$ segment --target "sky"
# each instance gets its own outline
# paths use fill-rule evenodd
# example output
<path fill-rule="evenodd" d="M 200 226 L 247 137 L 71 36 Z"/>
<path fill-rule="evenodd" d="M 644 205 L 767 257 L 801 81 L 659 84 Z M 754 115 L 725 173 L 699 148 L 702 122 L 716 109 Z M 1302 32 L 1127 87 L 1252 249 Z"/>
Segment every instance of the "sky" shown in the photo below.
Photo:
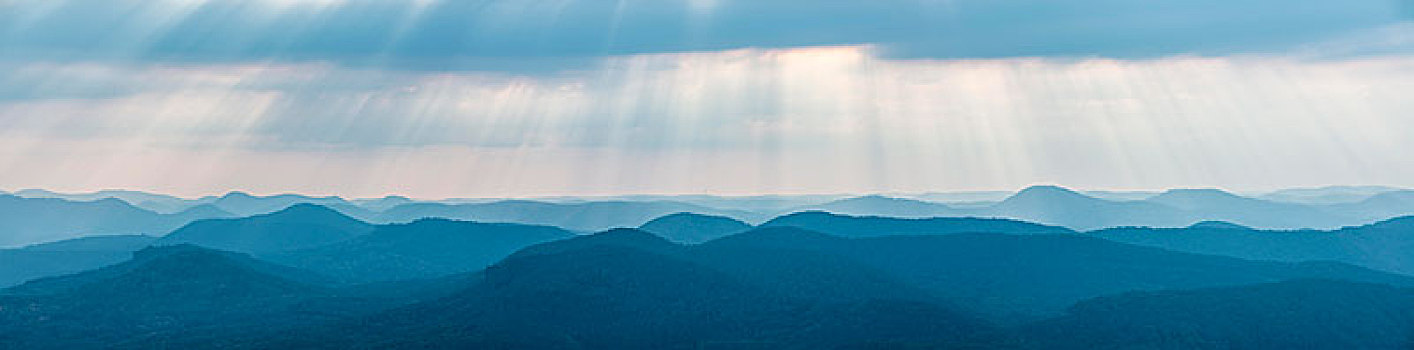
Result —
<path fill-rule="evenodd" d="M 1035 184 L 1056 184 L 1085 189 L 1146 189 L 1212 187 L 1246 191 L 1325 185 L 1414 185 L 1414 12 L 1410 0 L 1201 0 L 1179 1 L 1119 0 L 536 0 L 0 0 L 0 189 L 42 188 L 72 192 L 119 188 L 195 196 L 236 190 L 357 196 L 474 197 L 640 194 L 755 194 L 921 192 L 1014 189 Z"/>

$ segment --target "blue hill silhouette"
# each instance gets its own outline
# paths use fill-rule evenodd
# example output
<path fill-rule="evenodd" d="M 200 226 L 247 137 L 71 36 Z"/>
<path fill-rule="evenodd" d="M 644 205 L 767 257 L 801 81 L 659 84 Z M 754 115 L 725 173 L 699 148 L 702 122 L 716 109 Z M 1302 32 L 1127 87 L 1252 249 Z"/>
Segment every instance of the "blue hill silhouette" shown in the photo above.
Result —
<path fill-rule="evenodd" d="M 1194 253 L 1223 255 L 1253 259 L 1297 262 L 1322 260 L 1339 261 L 1376 269 L 1407 274 L 1414 273 L 1414 257 L 1406 253 L 1414 248 L 1414 237 L 1408 233 L 1414 232 L 1414 217 L 1402 217 L 1367 225 L 1325 231 L 1315 230 L 1280 231 L 1253 229 L 1231 224 L 1202 224 L 1180 229 L 1120 228 L 1096 231 L 1089 234 L 1114 241 Z"/>
<path fill-rule="evenodd" d="M 367 234 L 344 241 L 321 246 L 269 254 L 263 257 L 273 261 L 318 272 L 348 281 L 360 282 L 423 279 L 480 270 L 529 245 L 571 237 L 574 233 L 554 227 L 512 224 L 493 224 L 435 219 L 423 219 L 411 223 L 378 226 Z"/>
<path fill-rule="evenodd" d="M 795 227 L 822 232 L 844 237 L 872 237 L 896 235 L 925 235 L 990 232 L 1012 234 L 1066 234 L 1075 232 L 1061 227 L 1042 225 L 1007 219 L 973 218 L 928 218 L 924 219 L 838 215 L 824 212 L 801 212 L 778 217 L 762 224 L 761 227 Z"/>
<path fill-rule="evenodd" d="M 739 220 L 727 217 L 688 213 L 684 212 L 672 214 L 654 219 L 642 225 L 640 229 L 679 243 L 700 243 L 749 230 L 753 227 Z"/>
<path fill-rule="evenodd" d="M 196 221 L 172 232 L 153 244 L 160 245 L 193 244 L 216 249 L 255 253 L 308 248 L 347 240 L 368 233 L 374 226 L 352 218 L 326 207 L 310 204 L 296 204 L 274 213 L 231 219 L 213 219 Z"/>
<path fill-rule="evenodd" d="M 620 201 L 609 201 L 574 203 L 558 203 L 518 200 L 509 200 L 484 203 L 455 204 L 433 203 L 419 203 L 397 206 L 378 215 L 377 220 L 381 222 L 409 222 L 417 219 L 433 217 L 484 222 L 495 222 L 558 226 L 570 230 L 591 232 L 623 227 L 638 227 L 655 218 L 675 213 L 686 212 L 733 217 L 740 220 L 751 221 L 761 218 L 762 214 L 740 211 L 714 209 L 685 203 L 665 201 L 642 202 Z"/>
<path fill-rule="evenodd" d="M 136 234 L 159 235 L 196 220 L 218 217 L 226 217 L 227 213 L 200 209 L 188 212 L 180 212 L 172 214 L 160 214 L 139 208 L 121 200 L 108 198 L 91 201 L 76 201 L 54 198 L 26 198 L 10 195 L 0 195 L 0 233 L 0 247 L 13 247 L 92 235 Z"/>
<path fill-rule="evenodd" d="M 124 261 L 130 257 L 132 252 L 142 249 L 157 239 L 157 237 L 138 235 L 115 235 L 113 236 L 93 236 L 33 245 L 26 247 L 0 250 L 0 288 L 13 286 L 32 279 L 70 274 L 90 270 Z"/>

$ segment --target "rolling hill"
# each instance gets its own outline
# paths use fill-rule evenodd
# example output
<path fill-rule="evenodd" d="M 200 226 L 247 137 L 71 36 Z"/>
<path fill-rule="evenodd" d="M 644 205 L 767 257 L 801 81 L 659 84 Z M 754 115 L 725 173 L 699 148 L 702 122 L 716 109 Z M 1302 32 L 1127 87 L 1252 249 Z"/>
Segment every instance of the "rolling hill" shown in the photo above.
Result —
<path fill-rule="evenodd" d="M 795 283 L 781 283 L 781 273 L 792 269 L 759 258 L 788 251 L 762 250 L 732 253 L 730 258 L 702 249 L 680 246 L 638 230 L 622 229 L 529 247 L 480 273 L 481 282 L 448 298 L 417 304 L 394 312 L 318 329 L 258 340 L 259 346 L 334 348 L 349 346 L 394 347 L 574 348 L 638 348 L 681 349 L 721 347 L 812 348 L 899 343 L 980 344 L 995 333 L 995 328 L 947 306 L 903 297 L 890 279 L 878 277 L 868 270 L 848 272 L 858 266 L 845 262 L 817 267 L 812 276 L 825 276 L 844 271 L 840 276 L 871 276 L 862 281 L 848 277 L 824 282 L 808 278 L 786 279 L 801 283 L 856 283 L 862 287 L 828 295 L 798 293 Z M 733 265 L 748 259 L 770 273 L 749 273 Z"/>
<path fill-rule="evenodd" d="M 160 214 L 139 208 L 121 200 L 110 198 L 91 201 L 73 201 L 55 198 L 26 198 L 10 195 L 0 195 L 0 233 L 0 247 L 17 247 L 31 244 L 68 239 L 91 235 L 159 235 L 170 231 L 195 220 L 224 217 L 228 217 L 229 213 L 202 208 L 194 208 L 172 214 Z"/>
<path fill-rule="evenodd" d="M 192 244 L 215 249 L 252 253 L 272 252 L 308 248 L 347 240 L 371 232 L 375 226 L 352 218 L 328 208 L 311 204 L 296 204 L 277 212 L 241 218 L 200 220 L 182 227 L 156 241 L 154 245 Z"/>
<path fill-rule="evenodd" d="M 409 222 L 423 218 L 442 218 L 483 222 L 512 223 L 555 226 L 575 231 L 594 232 L 615 228 L 638 227 L 655 218 L 675 213 L 686 212 L 730 217 L 749 222 L 763 219 L 762 215 L 750 212 L 722 210 L 684 203 L 664 201 L 646 202 L 612 201 L 558 203 L 518 200 L 508 200 L 485 203 L 452 204 L 436 203 L 418 203 L 396 206 L 376 216 L 376 221 L 386 223 Z"/>
<path fill-rule="evenodd" d="M 1281 231 L 1252 229 L 1240 226 L 1204 225 L 1175 229 L 1123 228 L 1094 231 L 1090 235 L 1114 241 L 1193 253 L 1231 256 L 1250 259 L 1295 262 L 1323 260 L 1338 261 L 1376 269 L 1414 275 L 1414 254 L 1410 254 L 1414 246 L 1414 217 L 1403 217 L 1366 225 L 1325 231 L 1313 230 Z"/>
<path fill-rule="evenodd" d="M 1042 225 L 1008 219 L 968 218 L 902 218 L 840 215 L 817 211 L 795 213 L 775 218 L 759 226 L 762 227 L 793 227 L 845 237 L 856 238 L 907 235 L 929 235 L 990 232 L 1012 234 L 1070 234 L 1076 232 L 1062 227 Z"/>
<path fill-rule="evenodd" d="M 1414 290 L 1385 285 L 1325 280 L 1298 280 L 1254 285 L 1179 291 L 1136 292 L 1088 300 L 1071 308 L 1065 316 L 1028 326 L 1021 332 L 1029 348 L 1052 349 L 1058 348 L 1233 349 L 1398 349 L 1410 347 L 1414 334 Z"/>
<path fill-rule="evenodd" d="M 1093 297 L 1139 290 L 1185 289 L 1249 284 L 1303 278 L 1325 278 L 1414 286 L 1414 279 L 1338 263 L 1285 263 L 1252 261 L 1233 258 L 1175 252 L 1112 242 L 1097 238 L 1074 235 L 1011 235 L 991 233 L 963 233 L 947 235 L 882 237 L 849 239 L 793 228 L 765 228 L 706 243 L 702 247 L 764 248 L 804 250 L 847 258 L 883 271 L 910 284 L 972 308 L 1001 322 L 1020 322 L 1058 314 L 1073 303 Z"/>
<path fill-rule="evenodd" d="M 733 218 L 689 213 L 676 213 L 654 219 L 642 225 L 638 228 L 678 243 L 693 244 L 700 243 L 753 229 L 751 225 Z"/>
<path fill-rule="evenodd" d="M 276 262 L 317 272 L 351 282 L 369 282 L 433 278 L 452 274 L 478 271 L 527 246 L 574 236 L 571 232 L 554 227 L 512 224 L 494 224 L 436 219 L 424 219 L 406 224 L 393 224 L 379 226 L 368 233 L 345 241 L 316 247 L 267 254 L 260 257 Z"/>
<path fill-rule="evenodd" d="M 0 250 L 0 288 L 10 287 L 32 279 L 76 273 L 118 263 L 127 260 L 133 252 L 142 249 L 158 238 L 150 236 L 128 235 L 126 236 L 94 236 L 41 244 L 18 248 Z"/>
<path fill-rule="evenodd" d="M 253 260 L 246 256 L 183 245 L 145 249 L 134 254 L 131 260 L 115 265 L 73 275 L 36 280 L 0 292 L 0 343 L 19 348 L 87 348 L 114 347 L 140 339 L 150 341 L 174 334 L 190 334 L 233 328 L 241 324 L 264 324 L 271 327 L 273 322 L 308 322 L 329 317 L 299 311 L 302 303 L 329 294 L 327 290 L 302 281 L 305 275 L 298 271 Z"/>

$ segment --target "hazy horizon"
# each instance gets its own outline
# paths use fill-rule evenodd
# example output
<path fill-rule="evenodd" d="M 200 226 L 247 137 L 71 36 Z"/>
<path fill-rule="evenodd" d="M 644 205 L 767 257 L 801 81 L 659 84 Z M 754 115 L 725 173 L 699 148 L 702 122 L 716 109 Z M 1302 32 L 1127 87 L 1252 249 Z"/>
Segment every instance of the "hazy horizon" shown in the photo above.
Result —
<path fill-rule="evenodd" d="M 932 195 L 1003 194 L 1010 195 L 1031 187 L 1058 187 L 1084 194 L 1095 193 L 1114 193 L 1157 194 L 1174 190 L 1203 190 L 1214 189 L 1242 196 L 1258 196 L 1290 191 L 1325 191 L 1346 189 L 1357 190 L 1378 190 L 1374 192 L 1410 190 L 1408 187 L 1377 185 L 1339 185 L 1281 188 L 1266 190 L 1240 190 L 1212 187 L 1185 187 L 1136 189 L 1080 188 L 1055 184 L 1034 184 L 1013 189 L 945 190 L 914 192 L 831 192 L 809 193 L 752 193 L 728 194 L 686 192 L 682 193 L 612 193 L 590 194 L 553 194 L 518 196 L 461 196 L 417 197 L 396 193 L 368 196 L 353 196 L 334 193 L 311 193 L 287 191 L 259 192 L 237 189 L 216 192 L 193 194 L 181 194 L 139 189 L 115 188 L 106 188 L 90 190 L 65 191 L 42 188 L 28 188 L 0 189 L 0 194 L 19 194 L 26 191 L 41 191 L 63 195 L 91 195 L 106 192 L 138 192 L 169 196 L 190 200 L 211 197 L 219 197 L 235 193 L 242 193 L 259 197 L 286 195 L 296 195 L 312 197 L 337 197 L 345 199 L 374 199 L 390 197 L 403 197 L 416 200 L 493 199 L 583 199 L 587 200 L 638 197 L 679 197 L 702 196 L 729 198 L 772 197 L 805 197 L 814 196 L 835 197 L 884 196 L 905 198 Z"/>

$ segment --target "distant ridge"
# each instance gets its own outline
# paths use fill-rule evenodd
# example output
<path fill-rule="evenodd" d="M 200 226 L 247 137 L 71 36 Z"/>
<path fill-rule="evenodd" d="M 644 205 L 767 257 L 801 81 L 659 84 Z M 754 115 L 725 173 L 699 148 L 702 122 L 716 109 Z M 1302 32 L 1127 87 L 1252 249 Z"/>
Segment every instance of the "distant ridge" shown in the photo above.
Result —
<path fill-rule="evenodd" d="M 1251 259 L 1294 262 L 1323 260 L 1338 261 L 1379 270 L 1408 274 L 1414 274 L 1414 257 L 1407 253 L 1414 247 L 1414 216 L 1390 219 L 1370 224 L 1330 230 L 1264 230 L 1250 228 L 1225 222 L 1204 222 L 1184 228 L 1150 228 L 1132 227 L 1098 230 L 1087 234 L 1123 243 L 1156 247 L 1175 251 L 1230 256 Z"/>
<path fill-rule="evenodd" d="M 616 228 L 638 227 L 658 217 L 675 213 L 685 212 L 730 217 L 744 221 L 751 221 L 763 218 L 764 214 L 743 211 L 715 209 L 686 203 L 665 201 L 639 202 L 619 201 L 556 203 L 522 200 L 505 200 L 486 203 L 451 204 L 437 203 L 416 203 L 397 206 L 377 215 L 377 221 L 386 223 L 407 222 L 423 218 L 436 217 L 470 221 L 549 225 L 582 232 L 594 232 Z"/>
<path fill-rule="evenodd" d="M 237 215 L 221 209 L 215 205 L 207 204 L 200 204 L 181 210 L 173 215 L 195 218 L 232 218 L 237 217 Z"/>
<path fill-rule="evenodd" d="M 929 218 L 925 219 L 838 215 L 819 211 L 808 211 L 781 216 L 762 224 L 761 227 L 796 227 L 846 237 L 875 237 L 897 235 L 928 235 L 966 233 L 1044 234 L 1066 234 L 1075 232 L 1062 227 L 1043 225 L 1008 219 L 978 218 Z"/>
<path fill-rule="evenodd" d="M 1329 211 L 1347 216 L 1369 221 L 1385 220 L 1393 217 L 1414 215 L 1414 190 L 1399 190 L 1376 194 L 1360 202 L 1335 204 L 1324 207 Z"/>
<path fill-rule="evenodd" d="M 31 245 L 20 248 L 0 249 L 0 288 L 10 287 L 33 279 L 70 274 L 90 270 L 124 261 L 130 258 L 133 252 L 143 248 L 155 241 L 158 237 L 139 235 L 112 235 L 110 236 L 92 236 Z"/>
<path fill-rule="evenodd" d="M 1316 188 L 1297 188 L 1280 190 L 1260 195 L 1258 198 L 1275 201 L 1300 204 L 1317 205 L 1333 205 L 1359 202 L 1382 193 L 1405 190 L 1397 187 L 1381 186 L 1329 186 Z"/>
<path fill-rule="evenodd" d="M 27 198 L 11 195 L 0 195 L 0 233 L 0 247 L 16 247 L 35 243 L 75 238 L 88 235 L 140 234 L 157 235 L 170 231 L 194 220 L 207 218 L 203 215 L 220 215 L 212 212 L 188 212 L 173 214 L 160 214 L 134 206 L 120 199 L 106 198 L 90 201 L 77 201 L 55 198 Z"/>
<path fill-rule="evenodd" d="M 330 295 L 329 291 L 308 282 L 312 274 L 255 260 L 243 255 L 206 249 L 187 245 L 143 249 L 127 261 L 99 269 L 66 276 L 36 280 L 0 292 L 0 343 L 19 348 L 101 348 L 139 339 L 158 342 L 170 336 L 193 336 L 223 329 L 256 329 L 287 324 L 325 321 L 332 315 L 300 311 L 313 306 L 308 302 Z"/>
<path fill-rule="evenodd" d="M 136 251 L 146 247 L 159 238 L 154 236 L 140 235 L 97 235 L 36 244 L 23 247 L 18 249 L 32 251 Z"/>
<path fill-rule="evenodd" d="M 750 230 L 752 226 L 742 221 L 727 217 L 707 215 L 683 212 L 672 214 L 654 219 L 639 227 L 640 229 L 663 237 L 678 243 L 687 243 L 692 244 L 705 242 L 714 239 Z"/>
<path fill-rule="evenodd" d="M 307 248 L 347 240 L 373 230 L 373 225 L 352 218 L 328 208 L 312 204 L 296 204 L 277 212 L 242 218 L 201 220 L 185 226 L 163 237 L 153 244 L 160 245 L 193 244 L 209 248 L 254 253 Z"/>
<path fill-rule="evenodd" d="M 1007 217 L 1041 223 L 1065 226 L 1076 230 L 1087 230 L 1110 227 L 1135 225 L 1177 227 L 1189 225 L 1195 221 L 1187 214 L 1176 208 L 1152 203 L 1129 201 L 1108 201 L 1084 195 L 1074 191 L 1056 186 L 1033 186 L 1023 190 L 992 207 L 982 211 L 991 216 Z"/>
<path fill-rule="evenodd" d="M 256 196 L 242 191 L 232 191 L 222 196 L 203 198 L 200 202 L 208 203 L 238 216 L 247 216 L 271 213 L 298 204 L 314 204 L 353 214 L 363 214 L 362 209 L 337 196 L 315 197 L 293 194 L 283 194 L 267 196 Z"/>
<path fill-rule="evenodd" d="M 117 284 L 124 284 L 123 288 L 132 288 L 149 292 L 167 288 L 186 288 L 192 283 L 214 283 L 218 285 L 198 287 L 232 288 L 228 283 L 259 283 L 281 291 L 313 288 L 306 284 L 283 279 L 308 279 L 317 276 L 302 271 L 257 260 L 247 255 L 203 248 L 187 244 L 145 248 L 131 254 L 132 259 L 119 264 L 77 274 L 36 280 L 5 290 L 5 294 L 20 295 L 41 295 L 79 292 L 88 293 L 100 293 L 106 290 L 113 290 Z M 171 274 L 164 278 L 153 278 L 145 274 Z M 203 292 L 218 292 L 212 289 Z"/>
<path fill-rule="evenodd" d="M 342 242 L 296 250 L 289 250 L 260 256 L 275 262 L 306 269 L 337 277 L 346 282 L 371 282 L 433 278 L 454 274 L 473 272 L 484 268 L 520 249 L 534 244 L 572 237 L 573 233 L 556 227 L 512 224 L 494 224 L 438 219 L 424 219 L 406 224 L 381 225 L 366 234 Z"/>
<path fill-rule="evenodd" d="M 1148 202 L 1161 204 L 1191 212 L 1192 217 L 1209 221 L 1227 221 L 1249 226 L 1291 229 L 1298 228 L 1331 228 L 1338 227 L 1349 220 L 1310 206 L 1276 202 L 1240 196 L 1217 189 L 1174 189 L 1146 200 Z"/>
<path fill-rule="evenodd" d="M 1206 205 L 1223 204 L 1223 205 L 1259 203 L 1264 201 L 1239 196 L 1219 189 L 1203 188 L 1205 189 L 1172 189 L 1147 199 L 1147 201 L 1171 206 L 1176 208 L 1188 210 L 1198 209 Z"/>
<path fill-rule="evenodd" d="M 1041 200 L 1059 200 L 1076 202 L 1097 200 L 1097 198 L 1085 195 L 1073 190 L 1059 186 L 1049 185 L 1036 185 L 1022 189 L 1015 194 L 1003 200 L 1002 202 L 1021 202 Z"/>
<path fill-rule="evenodd" d="M 952 208 L 943 204 L 910 199 L 890 197 L 878 195 L 869 195 L 860 197 L 848 198 L 817 205 L 804 207 L 798 210 L 817 211 L 824 211 L 834 213 L 850 215 L 883 216 L 914 218 L 948 216 L 956 213 Z"/>
<path fill-rule="evenodd" d="M 112 198 L 121 200 L 134 206 L 155 212 L 165 214 L 178 212 L 189 206 L 184 199 L 173 196 L 139 191 L 125 190 L 105 190 L 89 193 L 61 193 L 40 189 L 26 189 L 14 192 L 13 195 L 29 198 L 54 198 L 75 201 L 93 201 Z"/>
<path fill-rule="evenodd" d="M 507 258 L 513 258 L 536 255 L 554 254 L 566 251 L 584 249 L 601 246 L 625 247 L 653 252 L 661 252 L 680 249 L 683 247 L 664 238 L 642 230 L 629 228 L 618 228 L 596 233 L 574 237 L 567 239 L 533 245 L 516 252 Z"/>
<path fill-rule="evenodd" d="M 724 197 L 704 195 L 635 195 L 600 197 L 559 197 L 534 200 L 451 199 L 445 200 L 417 200 L 401 196 L 355 199 L 294 194 L 258 195 L 237 191 L 192 200 L 141 191 L 114 190 L 69 194 L 36 189 L 15 191 L 22 196 L 0 197 L 0 235 L 0 248 L 91 235 L 133 234 L 160 235 L 199 219 L 228 218 L 267 214 L 301 203 L 321 205 L 362 221 L 373 223 L 407 223 L 425 217 L 556 226 L 583 233 L 622 227 L 640 227 L 655 219 L 681 212 L 732 218 L 752 225 L 792 212 L 819 210 L 849 215 L 920 218 L 943 217 L 985 217 L 1006 218 L 1057 226 L 1083 231 L 1130 226 L 1181 228 L 1207 221 L 1222 221 L 1258 229 L 1334 229 L 1414 214 L 1414 191 L 1380 186 L 1337 186 L 1328 188 L 1283 190 L 1267 194 L 1237 194 L 1213 188 L 1173 189 L 1161 192 L 1076 191 L 1055 185 L 1032 186 L 1003 197 L 1003 192 L 930 193 L 917 198 L 982 198 L 986 201 L 947 204 L 911 199 L 906 195 L 868 195 L 846 198 L 834 195 Z M 48 214 L 60 211 L 80 214 L 61 217 Z M 711 238 L 686 238 L 696 243 Z"/>
<path fill-rule="evenodd" d="M 1245 226 L 1223 221 L 1204 221 L 1188 226 L 1191 229 L 1215 229 L 1238 230 L 1252 230 L 1252 228 Z"/>

